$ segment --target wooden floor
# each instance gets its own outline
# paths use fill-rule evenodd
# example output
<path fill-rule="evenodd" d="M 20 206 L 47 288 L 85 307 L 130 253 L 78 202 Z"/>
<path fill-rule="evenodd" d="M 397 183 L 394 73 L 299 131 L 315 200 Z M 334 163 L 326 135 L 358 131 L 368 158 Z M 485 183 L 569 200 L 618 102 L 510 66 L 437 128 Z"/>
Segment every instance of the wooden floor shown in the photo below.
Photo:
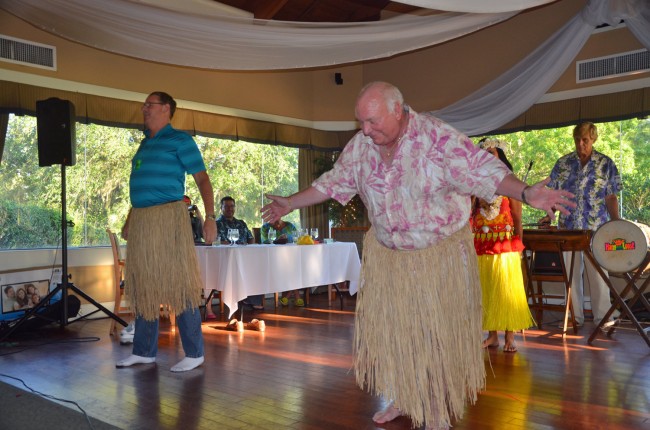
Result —
<path fill-rule="evenodd" d="M 56 326 L 15 337 L 0 347 L 0 373 L 20 378 L 33 389 L 79 403 L 89 415 L 124 429 L 210 429 L 371 429 L 406 430 L 411 428 L 410 420 L 401 417 L 381 427 L 374 426 L 370 417 L 384 402 L 357 388 L 351 368 L 351 341 L 353 333 L 354 298 L 346 297 L 344 311 L 328 308 L 325 294 L 312 297 L 311 308 L 287 308 L 254 314 L 266 321 L 266 333 L 248 331 L 242 334 L 223 330 L 226 320 L 202 324 L 206 347 L 206 363 L 197 370 L 181 374 L 170 373 L 169 368 L 183 357 L 179 338 L 166 322 L 162 322 L 157 364 L 115 369 L 115 361 L 130 354 L 131 348 L 108 336 L 109 319 L 75 322 L 62 329 Z M 593 326 L 588 322 L 578 335 L 562 340 L 556 323 L 546 325 L 547 330 L 530 330 L 517 335 L 519 353 L 509 355 L 499 350 L 486 351 L 487 387 L 475 405 L 467 407 L 463 420 L 453 424 L 458 429 L 650 429 L 650 349 L 636 332 L 617 331 L 611 340 L 600 337 L 590 347 L 586 341 Z M 17 381 L 1 377 L 4 382 L 20 386 Z"/>

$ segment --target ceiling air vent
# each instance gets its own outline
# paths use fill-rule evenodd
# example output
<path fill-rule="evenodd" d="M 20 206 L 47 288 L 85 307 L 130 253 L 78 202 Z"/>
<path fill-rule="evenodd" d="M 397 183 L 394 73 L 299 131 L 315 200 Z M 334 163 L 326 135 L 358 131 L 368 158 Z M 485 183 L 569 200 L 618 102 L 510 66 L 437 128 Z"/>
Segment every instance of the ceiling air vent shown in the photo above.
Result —
<path fill-rule="evenodd" d="M 647 49 L 642 49 L 624 53 L 576 62 L 576 80 L 578 83 L 611 78 L 635 74 L 650 71 L 650 53 Z"/>
<path fill-rule="evenodd" d="M 43 68 L 51 70 L 56 70 L 56 47 L 37 43 L 7 36 L 0 34 L 0 61 L 2 61 L 29 66 Z"/>

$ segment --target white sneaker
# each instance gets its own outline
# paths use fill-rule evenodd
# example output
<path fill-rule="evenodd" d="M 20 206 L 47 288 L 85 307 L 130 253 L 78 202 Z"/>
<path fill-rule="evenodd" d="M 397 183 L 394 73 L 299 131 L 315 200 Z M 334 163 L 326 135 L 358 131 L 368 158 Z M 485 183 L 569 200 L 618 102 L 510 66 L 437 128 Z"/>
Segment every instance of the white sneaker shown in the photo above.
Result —
<path fill-rule="evenodd" d="M 132 344 L 133 342 L 135 332 L 135 328 L 134 323 L 130 323 L 120 331 L 120 343 L 123 344 Z"/>

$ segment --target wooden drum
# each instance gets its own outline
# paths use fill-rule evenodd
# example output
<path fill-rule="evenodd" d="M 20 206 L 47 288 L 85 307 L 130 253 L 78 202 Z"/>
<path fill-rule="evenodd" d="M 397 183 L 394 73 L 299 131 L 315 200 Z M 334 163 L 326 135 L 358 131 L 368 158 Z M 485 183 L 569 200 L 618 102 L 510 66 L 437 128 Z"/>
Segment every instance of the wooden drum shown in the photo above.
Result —
<path fill-rule="evenodd" d="M 594 234 L 591 241 L 591 247 L 592 253 L 597 262 L 605 269 L 610 272 L 617 273 L 626 273 L 636 270 L 643 262 L 646 256 L 650 242 L 650 228 L 646 225 L 624 220 L 612 220 L 602 225 Z"/>

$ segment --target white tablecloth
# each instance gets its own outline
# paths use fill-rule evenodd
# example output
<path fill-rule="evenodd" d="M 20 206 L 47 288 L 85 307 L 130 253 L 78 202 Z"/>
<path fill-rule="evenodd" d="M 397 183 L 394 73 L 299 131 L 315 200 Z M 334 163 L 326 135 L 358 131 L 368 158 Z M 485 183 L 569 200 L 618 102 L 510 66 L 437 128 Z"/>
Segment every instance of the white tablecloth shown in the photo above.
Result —
<path fill-rule="evenodd" d="M 329 244 L 303 245 L 288 244 L 284 245 L 222 245 L 214 247 L 206 246 L 197 246 L 196 251 L 207 296 L 212 289 L 221 290 L 224 303 L 229 307 L 231 315 L 237 308 L 237 303 L 251 295 L 272 293 L 341 282 L 350 280 L 350 294 L 356 294 L 360 272 L 360 260 L 355 242 L 336 242 Z"/>

